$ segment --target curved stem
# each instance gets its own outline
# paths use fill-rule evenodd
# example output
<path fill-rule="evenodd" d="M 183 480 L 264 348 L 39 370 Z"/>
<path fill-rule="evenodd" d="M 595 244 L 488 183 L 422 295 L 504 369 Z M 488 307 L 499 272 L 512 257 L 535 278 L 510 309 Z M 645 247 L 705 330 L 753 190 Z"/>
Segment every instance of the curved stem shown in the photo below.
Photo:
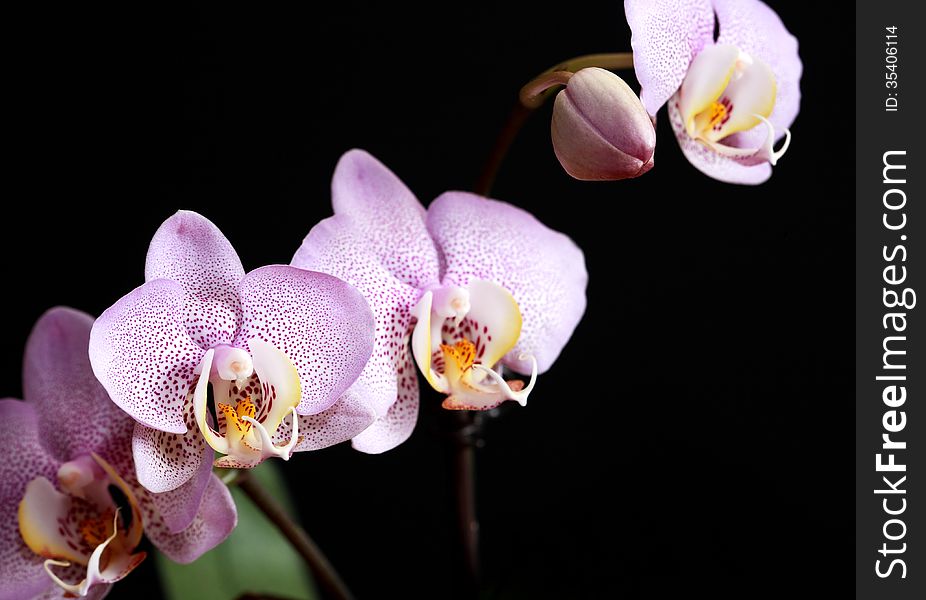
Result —
<path fill-rule="evenodd" d="M 454 446 L 454 468 L 458 522 L 458 527 L 463 558 L 465 594 L 475 596 L 478 591 L 481 574 L 479 546 L 479 523 L 476 508 L 476 451 L 482 426 L 482 414 L 460 411 L 453 415 L 454 430 L 450 438 Z"/>
<path fill-rule="evenodd" d="M 545 71 L 522 87 L 519 97 L 521 102 L 525 107 L 533 109 L 538 108 L 556 91 L 555 86 L 546 86 L 539 89 L 539 84 L 549 79 L 552 74 L 564 72 L 571 74 L 588 67 L 597 67 L 612 70 L 633 69 L 633 53 L 620 53 L 592 54 L 573 58 L 558 64 Z M 568 80 L 562 82 L 563 86 Z"/>
<path fill-rule="evenodd" d="M 474 188 L 477 194 L 488 195 L 491 189 L 498 171 L 511 145 L 532 112 L 543 105 L 558 89 L 560 85 L 565 85 L 573 73 L 583 68 L 598 67 L 613 70 L 633 68 L 633 56 L 631 52 L 582 55 L 562 62 L 548 69 L 533 79 L 521 88 L 518 101 L 498 136 Z"/>
<path fill-rule="evenodd" d="M 319 587 L 328 598 L 339 600 L 352 600 L 353 596 L 343 581 L 323 553 L 303 529 L 290 519 L 283 508 L 253 477 L 243 474 L 237 478 L 237 485 L 280 531 L 309 567 Z"/>

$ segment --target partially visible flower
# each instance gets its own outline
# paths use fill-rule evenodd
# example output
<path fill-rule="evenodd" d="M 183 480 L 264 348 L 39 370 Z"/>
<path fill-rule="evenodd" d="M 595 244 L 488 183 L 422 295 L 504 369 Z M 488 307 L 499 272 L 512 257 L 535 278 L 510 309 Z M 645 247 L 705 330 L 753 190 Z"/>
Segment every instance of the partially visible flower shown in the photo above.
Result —
<path fill-rule="evenodd" d="M 551 128 L 554 150 L 563 168 L 573 177 L 582 180 L 616 180 L 640 176 L 652 168 L 656 137 L 653 123 L 636 94 L 620 77 L 604 69 L 592 67 L 579 70 L 569 79 L 566 88 L 559 92 L 554 104 Z"/>
<path fill-rule="evenodd" d="M 178 488 L 212 467 L 214 450 L 224 455 L 213 463 L 221 467 L 253 467 L 272 455 L 288 459 L 293 451 L 312 450 L 349 439 L 371 423 L 374 415 L 361 398 L 354 402 L 336 402 L 358 376 L 370 355 L 373 342 L 373 317 L 365 300 L 354 288 L 334 277 L 285 266 L 266 266 L 245 274 L 235 250 L 215 225 L 197 213 L 181 211 L 165 221 L 151 241 L 146 264 L 146 283 L 123 297 L 101 315 L 94 325 L 90 342 L 90 358 L 94 371 L 114 402 L 137 421 L 132 444 L 140 482 L 151 491 L 162 492 Z M 215 399 L 210 407 L 209 387 Z M 266 234 L 258 228 L 255 237 Z"/>
<path fill-rule="evenodd" d="M 314 226 L 291 262 L 295 266 L 324 271 L 348 281 L 364 294 L 374 311 L 377 333 L 373 355 L 357 382 L 344 394 L 342 401 L 370 398 L 378 420 L 352 441 L 355 448 L 365 452 L 382 452 L 405 441 L 414 427 L 419 408 L 415 362 L 434 389 L 447 395 L 444 408 L 484 410 L 511 399 L 524 405 L 538 374 L 550 368 L 584 313 L 587 277 L 583 254 L 567 236 L 546 227 L 525 211 L 505 203 L 462 192 L 447 192 L 435 200 L 426 211 L 404 184 L 380 162 L 361 150 L 346 153 L 337 165 L 332 186 L 332 202 L 335 215 Z M 503 379 L 501 365 L 531 377 L 528 384 Z"/>
<path fill-rule="evenodd" d="M 633 35 L 632 42 L 636 75 L 642 86 L 641 101 L 652 116 L 667 102 L 670 121 L 684 154 L 695 167 L 713 178 L 730 183 L 757 184 L 770 178 L 772 167 L 785 152 L 790 141 L 789 128 L 799 112 L 801 66 L 797 41 L 787 30 L 776 13 L 759 0 L 624 0 L 625 13 Z M 783 135 L 786 140 L 778 151 L 773 146 Z M 715 16 L 720 35 L 714 40 Z"/>
<path fill-rule="evenodd" d="M 200 475 L 206 492 L 198 497 L 192 494 L 193 482 L 166 494 L 151 494 L 137 482 L 131 451 L 133 421 L 113 404 L 92 373 L 86 351 L 93 317 L 71 309 L 58 308 L 49 311 L 36 323 L 25 350 L 23 381 L 25 402 L 11 399 L 0 400 L 0 442 L 9 459 L 0 462 L 0 595 L 2 599 L 86 597 L 102 598 L 113 584 L 127 575 L 145 558 L 145 552 L 137 549 L 143 533 L 166 555 L 177 562 L 191 562 L 221 542 L 233 530 L 238 516 L 227 488 L 208 470 Z"/>

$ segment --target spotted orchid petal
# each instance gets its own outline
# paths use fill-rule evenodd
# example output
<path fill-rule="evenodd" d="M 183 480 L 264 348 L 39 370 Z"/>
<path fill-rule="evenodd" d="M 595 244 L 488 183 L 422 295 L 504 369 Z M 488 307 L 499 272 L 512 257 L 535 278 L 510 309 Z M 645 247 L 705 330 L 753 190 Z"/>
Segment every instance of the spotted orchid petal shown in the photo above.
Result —
<path fill-rule="evenodd" d="M 400 281 L 421 290 L 437 283 L 440 263 L 437 251 L 424 226 L 425 210 L 412 193 L 396 175 L 375 158 L 361 150 L 351 150 L 343 155 L 336 168 L 332 183 L 332 204 L 336 215 L 341 215 L 349 219 L 353 228 L 364 242 L 362 249 L 371 253 L 378 263 Z M 340 260 L 350 260 L 346 255 Z"/>
<path fill-rule="evenodd" d="M 357 379 L 372 354 L 374 331 L 373 317 L 367 302 L 357 290 L 336 277 L 286 266 L 268 266 L 252 271 L 242 281 L 239 288 L 242 303 L 243 321 L 234 346 L 247 349 L 252 338 L 268 342 L 283 352 L 295 365 L 301 382 L 302 398 L 295 410 L 300 414 L 315 414 L 333 405 L 341 394 Z"/>
<path fill-rule="evenodd" d="M 23 497 L 28 483 L 39 476 L 50 480 L 55 478 L 59 464 L 39 442 L 39 420 L 34 407 L 24 402 L 11 399 L 2 399 L 0 403 L 0 445 L 8 455 L 16 459 L 0 461 L 0 600 L 16 600 L 35 597 L 54 586 L 42 569 L 43 559 L 31 551 L 21 537 L 18 519 L 19 504 Z"/>
<path fill-rule="evenodd" d="M 465 287 L 475 280 L 483 280 L 498 284 L 511 294 L 519 307 L 522 321 L 520 339 L 504 358 L 503 363 L 519 373 L 530 373 L 533 365 L 528 357 L 534 356 L 541 374 L 551 366 L 570 337 L 585 310 L 585 291 L 587 280 L 583 254 L 570 238 L 545 226 L 529 213 L 512 205 L 463 192 L 448 192 L 437 198 L 428 209 L 427 225 L 445 260 L 444 284 Z"/>
<path fill-rule="evenodd" d="M 240 316 L 240 303 L 236 287 L 244 276 L 244 271 L 237 253 L 221 231 L 209 220 L 195 212 L 179 211 L 160 226 L 150 243 L 145 268 L 146 281 L 165 279 L 178 282 L 185 292 L 182 311 L 184 323 L 191 339 L 205 350 L 219 343 L 229 343 L 237 330 Z"/>
<path fill-rule="evenodd" d="M 195 464 L 196 453 L 187 449 L 186 445 L 192 437 L 203 449 L 196 469 L 186 482 L 178 486 L 159 493 L 154 493 L 150 487 L 144 483 L 141 467 L 137 473 L 138 481 L 146 490 L 162 522 L 169 532 L 176 533 L 186 529 L 194 519 L 202 504 L 205 493 L 212 477 L 213 454 L 211 449 L 202 438 L 194 421 L 190 426 L 192 430 L 181 439 L 177 436 L 145 428 L 149 433 L 162 436 L 161 443 L 166 443 L 168 436 L 174 437 L 174 445 L 160 446 L 173 460 L 169 462 L 164 461 L 162 475 L 166 479 L 174 477 L 171 473 L 178 469 L 177 456 L 185 455 L 190 462 Z M 138 424 L 132 445 L 136 445 L 136 464 L 140 464 L 138 458 L 139 429 L 145 427 Z M 155 461 L 148 461 L 148 470 Z M 148 475 L 149 484 L 152 477 L 150 471 Z"/>
<path fill-rule="evenodd" d="M 411 405 L 417 407 L 417 397 L 411 401 L 407 387 L 402 388 L 402 381 L 408 377 L 401 372 L 411 319 L 410 308 L 421 293 L 412 286 L 400 280 L 380 258 L 374 249 L 368 247 L 364 229 L 354 218 L 341 214 L 324 220 L 312 229 L 291 262 L 296 267 L 330 273 L 353 285 L 368 301 L 373 312 L 376 330 L 372 355 L 357 380 L 341 399 L 351 404 L 360 401 L 364 402 L 372 412 L 373 420 L 382 421 L 387 431 L 396 431 L 386 421 L 398 416 L 403 424 L 403 430 L 410 434 L 408 422 Z M 434 253 L 419 207 L 407 215 L 408 227 L 420 229 Z M 374 444 L 371 430 L 369 437 L 370 442 L 362 446 L 372 453 L 390 449 L 383 445 L 387 439 L 397 440 L 403 436 L 391 434 L 377 438 L 378 442 Z M 420 279 L 437 280 L 436 266 L 434 272 Z M 365 411 L 355 413 L 361 421 L 366 418 Z M 401 395 L 402 407 L 393 410 Z M 340 170 L 341 177 L 346 173 Z"/>
<path fill-rule="evenodd" d="M 175 490 L 192 482 L 197 493 L 201 495 L 205 485 L 205 472 L 209 470 L 212 460 L 212 451 L 197 426 L 192 407 L 192 393 L 190 399 L 184 409 L 184 421 L 189 430 L 183 434 L 173 434 L 148 427 L 140 423 L 135 424 L 131 445 L 139 481 L 145 488 L 154 493 L 162 493 Z"/>
<path fill-rule="evenodd" d="M 367 299 L 373 312 L 377 332 L 371 357 L 358 379 L 338 402 L 355 408 L 349 412 L 355 418 L 337 419 L 338 423 L 360 424 L 370 416 L 357 405 L 363 401 L 371 411 L 374 421 L 353 443 L 358 450 L 369 453 L 383 452 L 402 442 L 410 435 L 417 417 L 418 392 L 413 365 L 409 372 L 408 335 L 412 316 L 409 310 L 420 294 L 419 287 L 433 285 L 439 281 L 439 260 L 437 251 L 426 229 L 424 209 L 407 187 L 384 165 L 364 151 L 352 150 L 342 157 L 335 171 L 332 186 L 333 203 L 336 215 L 314 226 L 291 261 L 294 266 L 329 273 L 349 282 Z M 331 436 L 306 433 L 306 440 L 329 440 Z M 332 431 L 326 423 L 325 431 Z"/>
<path fill-rule="evenodd" d="M 637 78 L 641 85 L 641 100 L 649 113 L 653 116 L 680 87 L 692 60 L 705 46 L 713 41 L 714 15 L 710 0 L 624 0 L 624 6 L 626 18 L 632 32 L 631 46 L 633 50 L 634 68 Z"/>
<path fill-rule="evenodd" d="M 93 319 L 90 315 L 70 308 L 60 307 L 46 311 L 35 324 L 27 342 L 23 361 L 23 388 L 25 400 L 36 407 L 39 418 L 39 440 L 56 459 L 66 461 L 72 457 L 113 446 L 118 448 L 130 437 L 133 421 L 111 402 L 106 392 L 93 375 L 90 365 L 87 350 Z M 94 426 L 88 426 L 88 418 L 93 420 Z"/>
<path fill-rule="evenodd" d="M 718 44 L 729 44 L 737 47 L 743 52 L 767 65 L 774 77 L 776 85 L 774 107 L 770 115 L 766 115 L 776 133 L 773 142 L 778 142 L 795 120 L 800 108 L 800 81 L 802 73 L 802 63 L 798 53 L 798 41 L 785 27 L 780 18 L 773 10 L 759 0 L 712 0 L 713 9 L 716 13 L 719 29 Z M 763 127 L 757 127 L 748 131 L 735 134 L 733 140 L 727 140 L 728 145 L 746 148 L 762 146 L 766 132 Z"/>
<path fill-rule="evenodd" d="M 419 396 L 418 381 L 414 365 L 406 343 L 399 363 L 396 400 L 385 415 L 379 418 L 361 432 L 353 436 L 352 445 L 354 449 L 370 454 L 378 454 L 396 447 L 408 439 L 413 431 L 417 420 L 419 405 Z"/>
<path fill-rule="evenodd" d="M 298 415 L 298 435 L 293 452 L 319 450 L 348 440 L 362 432 L 375 421 L 376 415 L 370 408 L 359 380 L 340 397 L 336 403 L 324 411 L 313 415 Z M 288 419 L 282 422 L 273 439 L 273 443 L 278 446 L 287 443 L 294 438 L 292 432 L 292 422 Z"/>
<path fill-rule="evenodd" d="M 184 417 L 184 406 L 190 384 L 205 351 L 189 337 L 180 316 L 183 312 L 185 290 L 176 282 L 162 279 L 148 282 L 126 295 L 103 313 L 95 322 L 90 335 L 89 356 L 94 373 L 117 405 L 136 420 L 152 428 L 181 435 L 188 430 Z"/>
<path fill-rule="evenodd" d="M 164 525 L 156 501 L 149 497 L 140 497 L 142 514 L 145 526 L 145 533 L 152 543 L 172 561 L 185 564 L 193 561 L 222 542 L 237 525 L 237 514 L 233 500 L 227 487 L 214 475 L 210 474 L 201 504 L 192 521 L 182 531 L 172 531 Z"/>

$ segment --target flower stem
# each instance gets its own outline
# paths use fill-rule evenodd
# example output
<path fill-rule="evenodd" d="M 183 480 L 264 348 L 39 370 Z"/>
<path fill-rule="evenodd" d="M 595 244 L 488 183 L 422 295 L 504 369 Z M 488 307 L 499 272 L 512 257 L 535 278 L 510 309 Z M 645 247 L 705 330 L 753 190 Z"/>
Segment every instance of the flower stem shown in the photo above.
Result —
<path fill-rule="evenodd" d="M 353 596 L 345 584 L 326 557 L 306 532 L 289 517 L 284 509 L 260 484 L 255 478 L 243 473 L 236 479 L 237 485 L 280 531 L 305 562 L 313 574 L 316 582 L 326 597 L 336 600 L 352 600 Z"/>
<path fill-rule="evenodd" d="M 474 596 L 478 590 L 481 575 L 479 545 L 479 523 L 476 508 L 476 448 L 482 425 L 482 414 L 460 411 L 454 414 L 456 430 L 452 437 L 454 448 L 454 467 L 458 526 L 463 554 L 467 592 Z"/>
<path fill-rule="evenodd" d="M 548 69 L 533 79 L 521 88 L 518 102 L 512 110 L 509 117 L 498 136 L 473 191 L 481 195 L 489 195 L 499 169 L 507 153 L 518 134 L 532 112 L 543 105 L 558 89 L 560 85 L 565 85 L 573 73 L 586 67 L 597 67 L 614 70 L 633 68 L 633 55 L 629 52 L 584 55 L 567 60 Z"/>

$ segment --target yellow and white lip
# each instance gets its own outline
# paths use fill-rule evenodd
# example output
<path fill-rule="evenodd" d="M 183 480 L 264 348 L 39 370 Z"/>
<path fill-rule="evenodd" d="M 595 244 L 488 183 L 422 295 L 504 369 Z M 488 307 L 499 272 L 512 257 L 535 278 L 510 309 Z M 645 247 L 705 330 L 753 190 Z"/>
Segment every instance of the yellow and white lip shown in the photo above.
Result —
<path fill-rule="evenodd" d="M 69 493 L 61 493 L 47 478 L 39 477 L 29 482 L 19 506 L 18 515 L 20 534 L 27 547 L 45 559 L 44 568 L 51 579 L 64 591 L 75 596 L 85 596 L 93 584 L 112 583 L 123 578 L 145 558 L 145 552 L 133 553 L 142 538 L 142 521 L 137 501 L 131 488 L 107 461 L 95 454 L 65 464 L 58 470 L 59 485 Z M 79 583 L 64 582 L 51 567 L 69 567 L 75 564 L 86 567 L 86 575 Z M 128 501 L 131 514 L 122 519 L 121 510 L 106 490 L 112 485 L 118 487 Z M 127 530 L 122 523 L 128 523 Z"/>
<path fill-rule="evenodd" d="M 790 141 L 790 132 L 785 130 L 786 139 L 782 148 L 776 152 L 772 147 L 775 137 L 774 128 L 768 120 L 774 109 L 777 90 L 774 73 L 768 65 L 730 45 L 712 45 L 704 48 L 692 61 L 678 94 L 678 107 L 687 135 L 722 155 L 734 159 L 743 159 L 759 155 L 773 165 L 785 154 Z M 739 148 L 723 144 L 722 140 L 734 134 L 752 129 L 762 123 L 768 130 L 765 143 L 757 149 Z"/>
<path fill-rule="evenodd" d="M 518 341 L 522 324 L 520 310 L 513 296 L 503 287 L 488 281 L 474 280 L 465 288 L 452 288 L 449 294 L 443 290 L 430 290 L 424 293 L 412 312 L 417 321 L 411 340 L 413 355 L 418 367 L 434 389 L 448 396 L 443 405 L 447 409 L 484 410 L 492 408 L 507 400 L 513 400 L 524 406 L 536 380 L 537 365 L 531 356 L 533 366 L 530 384 L 524 388 L 522 382 L 508 382 L 494 370 L 497 363 Z M 448 298 L 466 298 L 454 306 L 454 310 L 447 310 Z"/>
<path fill-rule="evenodd" d="M 198 370 L 201 374 L 193 392 L 194 417 L 205 440 L 214 450 L 224 455 L 215 461 L 215 466 L 235 468 L 253 467 L 271 456 L 289 460 L 298 440 L 298 421 L 295 409 L 301 399 L 301 385 L 296 367 L 283 352 L 271 344 L 256 338 L 247 342 L 251 352 L 247 361 L 232 352 L 217 353 L 217 348 L 207 351 Z M 242 385 L 251 375 L 252 370 L 260 387 L 261 402 L 270 408 L 258 416 L 252 397 L 239 398 L 234 405 L 222 403 L 219 399 L 227 397 L 231 384 Z M 214 388 L 217 409 L 223 426 L 216 430 L 207 423 L 208 405 L 208 386 L 211 382 Z M 286 416 L 291 416 L 292 428 L 290 440 L 282 446 L 275 445 L 271 439 Z M 229 359 L 229 364 L 216 366 L 214 362 L 216 357 Z"/>

